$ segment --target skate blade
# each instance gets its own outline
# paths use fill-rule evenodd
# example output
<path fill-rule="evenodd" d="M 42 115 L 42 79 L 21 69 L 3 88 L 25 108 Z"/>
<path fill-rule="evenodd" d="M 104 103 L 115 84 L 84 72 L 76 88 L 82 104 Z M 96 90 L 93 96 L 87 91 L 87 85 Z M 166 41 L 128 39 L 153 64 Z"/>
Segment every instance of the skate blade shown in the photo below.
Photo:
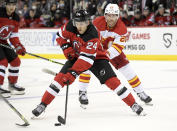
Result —
<path fill-rule="evenodd" d="M 41 120 L 45 118 L 45 112 L 41 113 L 43 114 L 39 114 L 41 115 L 39 116 L 32 115 L 31 119 L 34 120 Z"/>
<path fill-rule="evenodd" d="M 11 96 L 11 94 L 9 93 L 4 93 L 1 95 L 5 98 L 10 98 Z"/>
<path fill-rule="evenodd" d="M 44 119 L 44 115 L 43 117 L 41 116 L 37 117 L 33 115 L 31 118 L 31 120 L 40 120 Z"/>
<path fill-rule="evenodd" d="M 11 95 L 24 95 L 26 93 L 23 91 L 19 91 L 11 90 Z"/>
<path fill-rule="evenodd" d="M 145 103 L 145 105 L 149 106 L 153 106 L 153 103 L 149 102 L 150 103 Z"/>
<path fill-rule="evenodd" d="M 85 110 L 86 108 L 87 110 L 87 106 L 83 104 L 81 104 L 80 107 Z"/>
<path fill-rule="evenodd" d="M 143 110 L 139 115 L 140 116 L 146 116 L 147 114 L 147 112 L 146 114 Z"/>

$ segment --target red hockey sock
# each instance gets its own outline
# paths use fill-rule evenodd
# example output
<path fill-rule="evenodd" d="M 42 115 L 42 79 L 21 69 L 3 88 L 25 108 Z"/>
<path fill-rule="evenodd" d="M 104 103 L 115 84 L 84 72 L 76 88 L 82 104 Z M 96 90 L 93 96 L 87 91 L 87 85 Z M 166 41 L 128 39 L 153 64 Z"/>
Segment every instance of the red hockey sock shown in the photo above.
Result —
<path fill-rule="evenodd" d="M 132 106 L 134 104 L 135 100 L 131 93 L 128 91 L 126 87 L 121 87 L 123 88 L 119 87 L 120 85 L 120 81 L 117 77 L 113 77 L 109 79 L 104 83 L 112 90 L 116 90 L 117 87 L 119 90 L 117 93 L 117 94 L 128 106 Z"/>
<path fill-rule="evenodd" d="M 5 59 L 1 60 L 0 61 L 0 85 L 3 85 L 4 81 L 5 73 L 5 71 L 8 65 L 8 61 Z"/>
<path fill-rule="evenodd" d="M 12 84 L 17 83 L 19 71 L 19 67 L 21 63 L 20 59 L 19 58 L 18 56 L 17 58 L 16 58 L 11 62 L 10 63 L 11 66 L 9 68 L 9 74 L 8 79 L 10 84 L 11 83 Z"/>
<path fill-rule="evenodd" d="M 47 105 L 51 103 L 55 97 L 56 96 L 54 96 L 47 91 L 46 91 L 43 96 L 42 98 L 42 102 L 46 104 Z"/>
<path fill-rule="evenodd" d="M 132 106 L 135 102 L 135 100 L 131 93 L 129 93 L 129 94 L 126 98 L 122 99 L 128 106 Z"/>
<path fill-rule="evenodd" d="M 113 77 L 109 79 L 104 83 L 112 90 L 115 90 L 120 84 L 120 80 L 116 77 Z"/>

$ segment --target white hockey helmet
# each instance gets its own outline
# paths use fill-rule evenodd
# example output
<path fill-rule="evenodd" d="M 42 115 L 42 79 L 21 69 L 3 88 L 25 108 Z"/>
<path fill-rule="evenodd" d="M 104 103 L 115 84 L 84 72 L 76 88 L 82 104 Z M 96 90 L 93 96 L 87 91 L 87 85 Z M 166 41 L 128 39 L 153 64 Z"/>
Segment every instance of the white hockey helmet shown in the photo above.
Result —
<path fill-rule="evenodd" d="M 119 5 L 110 3 L 106 6 L 105 10 L 104 15 L 107 14 L 117 14 L 119 17 L 119 13 L 120 11 L 118 6 Z"/>

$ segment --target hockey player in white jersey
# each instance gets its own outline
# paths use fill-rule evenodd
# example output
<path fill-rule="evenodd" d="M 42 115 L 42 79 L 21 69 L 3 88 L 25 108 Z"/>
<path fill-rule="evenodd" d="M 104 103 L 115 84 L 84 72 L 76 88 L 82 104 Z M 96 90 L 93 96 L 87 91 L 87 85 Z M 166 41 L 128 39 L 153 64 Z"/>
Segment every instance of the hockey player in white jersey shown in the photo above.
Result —
<path fill-rule="evenodd" d="M 100 33 L 102 37 L 102 42 L 103 48 L 107 50 L 107 54 L 108 54 L 111 64 L 124 75 L 130 85 L 137 94 L 140 99 L 145 103 L 149 105 L 152 100 L 151 97 L 146 94 L 141 83 L 141 82 L 131 66 L 123 51 L 122 51 L 124 48 L 126 43 L 127 29 L 125 25 L 121 20 L 119 16 L 119 8 L 117 4 L 111 4 L 111 3 L 107 5 L 105 9 L 104 16 L 97 17 L 93 22 L 93 23 L 100 32 Z M 79 82 L 79 100 L 82 105 L 86 105 L 88 104 L 87 89 L 89 85 L 91 75 L 89 70 L 85 72 L 81 74 L 80 73 Z"/>

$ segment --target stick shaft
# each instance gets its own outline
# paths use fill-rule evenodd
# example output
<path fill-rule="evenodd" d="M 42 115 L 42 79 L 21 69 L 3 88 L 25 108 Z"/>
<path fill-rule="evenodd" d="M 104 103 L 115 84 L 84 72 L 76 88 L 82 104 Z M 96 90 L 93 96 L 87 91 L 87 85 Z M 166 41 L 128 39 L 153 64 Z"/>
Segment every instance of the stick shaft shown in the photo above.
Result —
<path fill-rule="evenodd" d="M 25 123 L 29 125 L 29 123 L 23 115 L 10 103 L 7 99 L 3 97 L 1 93 L 0 92 L 0 96 L 11 109 L 22 119 Z"/>
<path fill-rule="evenodd" d="M 64 117 L 65 123 L 66 125 L 67 112 L 68 99 L 69 86 L 69 82 L 67 82 L 66 94 L 65 107 L 65 113 Z"/>
<path fill-rule="evenodd" d="M 26 52 L 26 54 L 39 58 L 43 59 L 44 60 L 50 61 L 50 62 L 62 65 L 64 65 L 64 64 L 50 59 L 37 55 L 32 53 Z M 0 46 L 10 49 L 15 50 L 13 48 L 4 44 L 0 44 Z"/>
<path fill-rule="evenodd" d="M 50 62 L 62 65 L 64 65 L 64 64 L 50 59 L 43 57 L 42 57 L 38 55 L 27 52 L 26 53 L 26 54 L 39 58 L 40 58 L 44 60 L 50 61 Z"/>

